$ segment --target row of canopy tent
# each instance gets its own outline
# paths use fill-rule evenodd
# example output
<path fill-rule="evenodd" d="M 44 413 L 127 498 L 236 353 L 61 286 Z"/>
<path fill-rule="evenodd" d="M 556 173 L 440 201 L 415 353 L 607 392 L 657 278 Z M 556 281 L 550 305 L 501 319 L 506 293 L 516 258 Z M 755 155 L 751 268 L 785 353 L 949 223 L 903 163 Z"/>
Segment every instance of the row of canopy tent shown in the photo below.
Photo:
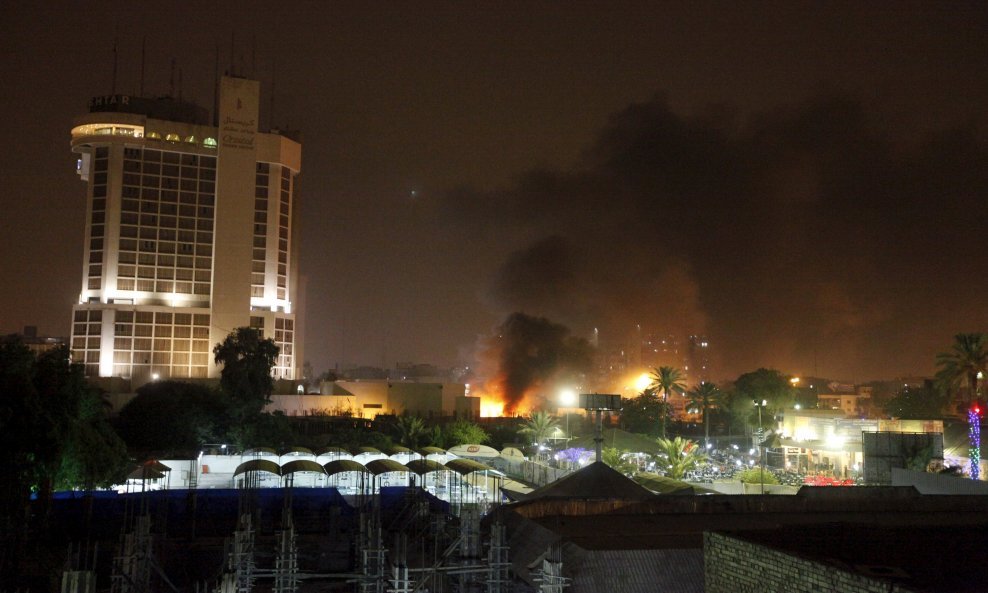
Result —
<path fill-rule="evenodd" d="M 443 464 L 427 459 L 414 459 L 403 465 L 391 459 L 377 459 L 364 464 L 348 459 L 334 460 L 322 465 L 314 461 L 306 459 L 296 459 L 280 465 L 268 459 L 254 459 L 243 462 L 236 469 L 233 476 L 240 488 L 263 487 L 261 475 L 280 476 L 283 486 L 297 486 L 296 475 L 306 475 L 310 486 L 334 486 L 341 492 L 364 496 L 375 494 L 380 487 L 399 485 L 418 485 L 440 498 L 448 501 L 455 506 L 464 503 L 497 500 L 505 478 L 503 473 L 489 466 L 470 459 L 459 458 L 450 460 Z M 337 480 L 351 481 L 347 476 L 352 477 L 352 483 L 344 487 Z M 398 484 L 394 483 L 395 474 L 399 474 Z M 314 478 L 319 484 L 309 482 Z"/>
<path fill-rule="evenodd" d="M 278 457 L 279 461 L 288 458 L 310 458 L 317 462 L 322 461 L 324 466 L 326 461 L 345 460 L 356 460 L 360 463 L 365 464 L 376 459 L 390 459 L 402 463 L 418 459 L 427 459 L 443 462 L 458 455 L 437 447 L 425 447 L 414 450 L 401 446 L 392 447 L 388 453 L 377 448 L 364 446 L 351 449 L 347 449 L 340 447 L 330 447 L 316 451 L 303 447 L 292 447 L 278 451 L 268 448 L 252 448 L 241 452 L 240 457 L 267 458 Z"/>
<path fill-rule="evenodd" d="M 443 464 L 427 459 L 413 459 L 405 464 L 389 459 L 378 459 L 370 461 L 365 465 L 350 459 L 340 459 L 321 464 L 311 460 L 301 459 L 289 461 L 281 465 L 267 459 L 254 459 L 241 463 L 234 472 L 235 477 L 250 471 L 265 472 L 279 476 L 286 476 L 299 472 L 310 472 L 332 476 L 344 472 L 358 472 L 379 475 L 391 472 L 413 473 L 420 476 L 431 472 L 452 471 L 464 476 L 479 472 L 485 472 L 502 478 L 504 474 L 487 465 L 468 459 L 459 458 L 450 460 Z"/>

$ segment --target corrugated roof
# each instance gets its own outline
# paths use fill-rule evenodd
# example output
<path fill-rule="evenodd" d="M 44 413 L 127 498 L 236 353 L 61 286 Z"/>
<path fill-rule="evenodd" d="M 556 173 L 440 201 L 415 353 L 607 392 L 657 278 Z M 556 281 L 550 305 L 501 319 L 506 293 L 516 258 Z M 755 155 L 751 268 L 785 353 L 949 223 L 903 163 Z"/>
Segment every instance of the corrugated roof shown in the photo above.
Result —
<path fill-rule="evenodd" d="M 649 550 L 595 550 L 586 552 L 580 563 L 572 567 L 572 590 L 584 593 L 610 593 L 618 591 L 625 593 L 652 593 L 658 591 L 665 593 L 704 593 L 704 569 L 703 552 L 699 549 L 653 549 Z M 564 576 L 568 572 L 564 563 Z"/>

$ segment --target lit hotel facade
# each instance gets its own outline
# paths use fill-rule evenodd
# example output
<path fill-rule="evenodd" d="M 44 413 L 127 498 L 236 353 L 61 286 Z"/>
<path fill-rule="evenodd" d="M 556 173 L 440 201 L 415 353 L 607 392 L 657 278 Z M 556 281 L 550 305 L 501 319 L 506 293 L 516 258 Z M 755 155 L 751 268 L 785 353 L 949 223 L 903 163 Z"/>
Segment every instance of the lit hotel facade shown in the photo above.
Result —
<path fill-rule="evenodd" d="M 301 365 L 296 318 L 297 257 L 295 191 L 301 160 L 301 144 L 283 135 L 258 131 L 259 82 L 226 76 L 220 81 L 217 126 L 211 125 L 204 109 L 167 99 L 146 99 L 119 95 L 92 99 L 90 113 L 77 119 L 71 133 L 72 151 L 78 154 L 77 172 L 87 184 L 87 205 L 81 294 L 73 310 L 71 346 L 75 360 L 85 365 L 87 376 L 124 377 L 136 386 L 157 378 L 204 378 L 218 376 L 211 350 L 235 328 L 245 326 L 258 328 L 275 341 L 280 351 L 273 374 L 279 379 L 297 379 Z"/>

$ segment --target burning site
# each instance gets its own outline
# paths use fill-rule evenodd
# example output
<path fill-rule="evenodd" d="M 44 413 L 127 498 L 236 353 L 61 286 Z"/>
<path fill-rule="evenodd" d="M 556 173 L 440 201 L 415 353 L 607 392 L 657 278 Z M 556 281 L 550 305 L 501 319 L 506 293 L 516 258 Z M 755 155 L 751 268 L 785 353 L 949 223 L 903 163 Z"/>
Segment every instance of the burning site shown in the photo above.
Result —
<path fill-rule="evenodd" d="M 587 340 L 572 335 L 567 327 L 543 318 L 516 312 L 508 316 L 506 320 L 478 342 L 477 353 L 479 381 L 474 394 L 481 396 L 481 416 L 518 416 L 545 407 L 552 395 L 562 388 L 583 385 L 592 367 L 593 348 Z"/>

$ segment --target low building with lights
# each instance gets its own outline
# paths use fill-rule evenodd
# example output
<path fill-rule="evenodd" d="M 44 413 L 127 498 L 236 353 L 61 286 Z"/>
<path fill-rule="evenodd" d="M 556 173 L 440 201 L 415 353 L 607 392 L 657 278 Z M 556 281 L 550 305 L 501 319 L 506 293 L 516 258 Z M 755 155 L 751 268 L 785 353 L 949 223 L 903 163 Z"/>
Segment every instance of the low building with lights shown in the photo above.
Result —
<path fill-rule="evenodd" d="M 476 419 L 480 417 L 480 397 L 467 397 L 465 384 L 461 383 L 382 380 L 363 380 L 359 381 L 324 381 L 319 394 L 275 395 L 266 410 L 271 412 L 278 411 L 290 416 L 349 416 L 371 420 L 380 415 L 413 415 L 428 419 L 450 417 Z"/>
<path fill-rule="evenodd" d="M 843 410 L 790 410 L 785 413 L 779 427 L 781 434 L 780 448 L 769 452 L 768 465 L 813 473 L 826 473 L 838 477 L 858 477 L 864 464 L 863 433 L 943 433 L 943 421 L 935 420 L 870 419 L 847 418 Z"/>
<path fill-rule="evenodd" d="M 301 168 L 301 144 L 276 130 L 262 131 L 259 125 L 259 82 L 224 76 L 219 83 L 218 112 L 212 119 L 205 109 L 169 98 L 153 99 L 121 95 L 94 98 L 89 113 L 77 118 L 71 132 L 71 149 L 78 155 L 77 174 L 86 184 L 87 207 L 80 296 L 74 308 L 70 347 L 89 377 L 122 377 L 135 387 L 155 378 L 202 378 L 218 376 L 211 349 L 237 327 L 256 326 L 281 349 L 273 372 L 277 379 L 297 379 L 302 363 L 296 322 L 297 278 L 296 179 Z"/>
<path fill-rule="evenodd" d="M 865 413 L 867 404 L 871 399 L 870 393 L 839 393 L 835 394 L 817 394 L 817 407 L 822 410 L 838 410 L 843 412 L 845 416 L 854 417 L 859 417 Z"/>

